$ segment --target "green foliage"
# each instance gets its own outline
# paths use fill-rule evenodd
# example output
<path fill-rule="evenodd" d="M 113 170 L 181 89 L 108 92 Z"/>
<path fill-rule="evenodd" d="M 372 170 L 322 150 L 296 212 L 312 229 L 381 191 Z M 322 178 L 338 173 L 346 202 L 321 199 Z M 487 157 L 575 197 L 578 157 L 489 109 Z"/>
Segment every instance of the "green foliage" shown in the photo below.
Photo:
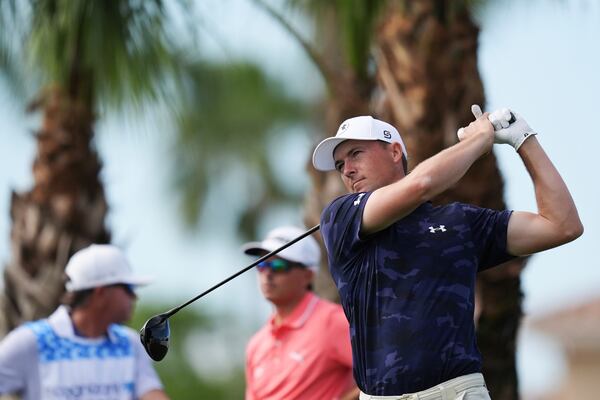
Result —
<path fill-rule="evenodd" d="M 337 23 L 332 29 L 339 29 L 339 36 L 342 40 L 346 60 L 358 78 L 364 80 L 369 79 L 369 63 L 371 47 L 377 21 L 381 10 L 389 0 L 336 0 L 332 1 L 312 0 L 288 0 L 289 5 L 302 8 L 317 20 L 333 12 Z"/>
<path fill-rule="evenodd" d="M 368 76 L 368 60 L 370 56 L 371 41 L 375 33 L 375 24 L 379 11 L 385 0 L 336 0 L 335 4 L 338 9 L 340 24 L 342 30 L 344 49 L 349 62 L 358 77 L 365 80 Z"/>
<path fill-rule="evenodd" d="M 199 221 L 205 194 L 220 180 L 236 167 L 243 168 L 247 175 L 262 177 L 261 186 L 265 191 L 260 195 L 271 204 L 300 200 L 292 197 L 277 183 L 268 162 L 267 143 L 270 138 L 276 137 L 285 126 L 302 120 L 307 110 L 305 105 L 286 94 L 281 85 L 271 80 L 254 65 L 244 63 L 219 65 L 198 61 L 188 63 L 179 101 L 173 108 L 179 111 L 178 128 L 174 150 L 174 169 L 177 192 L 181 194 L 181 208 L 188 223 L 192 228 Z M 260 214 L 260 209 L 251 211 Z M 253 208 L 248 202 L 245 206 Z"/>
<path fill-rule="evenodd" d="M 183 214 L 189 226 L 194 227 L 200 216 L 205 195 L 223 175 L 213 171 L 228 171 L 222 167 L 228 163 L 239 166 L 248 165 L 248 173 L 265 177 L 264 191 L 257 202 L 268 204 L 296 201 L 277 184 L 266 158 L 266 140 L 272 137 L 278 129 L 300 120 L 305 110 L 303 105 L 286 94 L 279 84 L 274 83 L 256 67 L 248 64 L 220 65 L 191 60 L 197 53 L 194 48 L 179 45 L 192 37 L 189 23 L 194 14 L 186 1 L 172 2 L 161 0 L 115 0 L 107 1 L 85 0 L 4 0 L 0 5 L 0 66 L 8 82 L 29 83 L 37 93 L 49 84 L 57 84 L 89 105 L 96 116 L 99 110 L 139 108 L 145 104 L 158 102 L 167 106 L 167 111 L 178 114 L 174 156 L 175 188 L 180 194 Z M 250 205 L 241 218 L 252 227 L 261 214 Z M 175 45 L 174 35 L 178 35 L 178 46 Z M 173 10 L 174 4 L 182 7 Z"/>
<path fill-rule="evenodd" d="M 232 377 L 211 381 L 201 376 L 194 371 L 184 345 L 186 341 L 195 331 L 208 331 L 218 335 L 214 330 L 214 317 L 206 314 L 200 314 L 193 308 L 186 308 L 179 312 L 171 318 L 171 339 L 169 352 L 163 361 L 154 364 L 166 390 L 171 399 L 239 399 L 243 398 L 245 383 L 243 371 L 243 360 L 239 360 L 239 365 Z M 134 330 L 139 330 L 147 319 L 166 310 L 170 306 L 157 304 L 149 305 L 139 304 L 130 325 Z M 211 359 L 202 359 L 201 362 L 211 364 Z"/>
<path fill-rule="evenodd" d="M 12 33 L 19 21 L 13 18 L 16 13 L 14 9 L 15 5 L 12 1 L 1 1 L 0 7 L 0 76 L 10 89 L 20 97 L 24 94 L 23 82 L 24 80 L 21 72 L 21 68 L 16 61 L 16 39 Z"/>
<path fill-rule="evenodd" d="M 176 71 L 177 64 L 171 41 L 168 36 L 166 23 L 169 19 L 162 0 L 133 1 L 129 0 L 96 1 L 92 0 L 31 0 L 27 2 L 8 0 L 0 8 L 0 22 L 20 21 L 0 24 L 0 38 L 5 38 L 2 42 L 7 43 L 7 38 L 16 37 L 21 47 L 12 52 L 26 72 L 28 80 L 38 81 L 40 85 L 57 84 L 92 101 L 120 108 L 125 101 L 136 106 L 147 100 L 155 100 L 166 96 L 169 75 Z M 0 60 L 7 60 L 7 51 L 0 50 Z"/>

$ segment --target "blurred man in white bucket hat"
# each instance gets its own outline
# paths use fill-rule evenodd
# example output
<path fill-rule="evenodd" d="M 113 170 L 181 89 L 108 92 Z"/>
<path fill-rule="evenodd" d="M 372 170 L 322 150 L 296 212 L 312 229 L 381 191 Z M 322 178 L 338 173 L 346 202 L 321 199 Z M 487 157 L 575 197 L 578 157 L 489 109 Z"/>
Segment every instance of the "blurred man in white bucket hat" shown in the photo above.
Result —
<path fill-rule="evenodd" d="M 12 331 L 0 344 L 0 394 L 17 393 L 25 400 L 52 399 L 84 399 L 161 400 L 168 399 L 146 353 L 141 345 L 137 332 L 120 324 L 130 319 L 136 298 L 135 288 L 149 283 L 150 279 L 135 275 L 121 250 L 114 246 L 94 244 L 79 251 L 72 256 L 65 269 L 67 278 L 64 302 L 49 318 L 28 323 Z"/>

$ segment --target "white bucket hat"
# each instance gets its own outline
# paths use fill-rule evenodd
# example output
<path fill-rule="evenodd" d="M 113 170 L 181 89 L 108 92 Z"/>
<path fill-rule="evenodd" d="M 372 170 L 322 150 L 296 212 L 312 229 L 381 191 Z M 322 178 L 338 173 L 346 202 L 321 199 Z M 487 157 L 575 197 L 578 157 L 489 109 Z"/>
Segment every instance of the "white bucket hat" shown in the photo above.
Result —
<path fill-rule="evenodd" d="M 257 256 L 265 252 L 270 252 L 280 247 L 306 232 L 299 228 L 294 226 L 285 226 L 271 230 L 263 241 L 259 242 L 248 242 L 241 247 L 245 254 Z M 302 264 L 316 273 L 319 269 L 320 257 L 320 249 L 316 240 L 312 236 L 308 236 L 297 242 L 278 253 L 278 256 L 284 259 Z"/>
<path fill-rule="evenodd" d="M 135 276 L 129 263 L 120 249 L 112 245 L 106 244 L 93 244 L 76 252 L 70 259 L 65 269 L 65 272 L 69 278 L 65 286 L 67 291 L 71 292 L 120 283 L 138 286 L 149 284 L 152 280 L 147 277 Z"/>
<path fill-rule="evenodd" d="M 315 149 L 313 156 L 313 165 L 317 170 L 326 171 L 335 170 L 335 163 L 333 154 L 336 147 L 341 143 L 346 140 L 352 139 L 357 140 L 378 140 L 389 143 L 397 142 L 401 145 L 404 156 L 408 158 L 405 145 L 398 131 L 390 124 L 374 118 L 370 116 L 360 116 L 345 120 L 340 126 L 335 136 L 327 138 L 320 142 Z"/>

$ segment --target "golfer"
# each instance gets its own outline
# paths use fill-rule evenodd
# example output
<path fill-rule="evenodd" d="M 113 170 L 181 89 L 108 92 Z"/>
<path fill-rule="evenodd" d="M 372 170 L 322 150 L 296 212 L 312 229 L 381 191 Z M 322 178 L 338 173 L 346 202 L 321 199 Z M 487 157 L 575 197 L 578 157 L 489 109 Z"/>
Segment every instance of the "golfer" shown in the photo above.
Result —
<path fill-rule="evenodd" d="M 65 269 L 67 276 L 65 305 L 60 306 L 49 318 L 25 324 L 10 333 L 0 344 L 0 394 L 17 393 L 25 400 L 63 400 L 70 399 L 93 400 L 105 399 L 124 400 L 161 400 L 168 399 L 146 353 L 140 343 L 138 333 L 120 324 L 130 319 L 136 297 L 135 287 L 149 283 L 148 279 L 134 275 L 128 262 L 120 250 L 112 245 L 92 245 L 79 251 L 72 256 Z"/>
<path fill-rule="evenodd" d="M 474 107 L 475 121 L 459 131 L 459 142 L 419 164 L 411 173 L 407 174 L 407 152 L 398 131 L 388 123 L 366 116 L 351 118 L 342 123 L 335 137 L 326 139 L 317 146 L 313 155 L 313 166 L 322 171 L 337 170 L 349 193 L 332 201 L 321 214 L 321 229 L 328 255 L 329 266 L 350 324 L 355 379 L 361 391 L 360 399 L 489 399 L 481 371 L 481 357 L 477 348 L 473 318 L 475 274 L 513 258 L 549 249 L 576 239 L 584 232 L 574 202 L 563 180 L 524 119 L 513 112 L 516 121 L 510 125 L 511 113 L 508 109 L 484 115 L 478 107 Z M 498 211 L 457 203 L 435 207 L 428 201 L 456 183 L 478 158 L 492 150 L 494 142 L 513 145 L 533 181 L 538 212 Z"/>
<path fill-rule="evenodd" d="M 260 287 L 263 295 L 274 306 L 274 313 L 264 327 L 253 336 L 246 349 L 246 400 L 285 400 L 303 399 L 310 400 L 357 399 L 359 392 L 352 378 L 352 357 L 348 323 L 340 306 L 319 298 L 310 289 L 320 261 L 320 251 L 316 240 L 309 236 L 257 265 Z M 247 255 L 262 256 L 274 250 L 302 234 L 303 230 L 289 225 L 271 230 L 262 242 L 245 243 L 243 250 Z"/>

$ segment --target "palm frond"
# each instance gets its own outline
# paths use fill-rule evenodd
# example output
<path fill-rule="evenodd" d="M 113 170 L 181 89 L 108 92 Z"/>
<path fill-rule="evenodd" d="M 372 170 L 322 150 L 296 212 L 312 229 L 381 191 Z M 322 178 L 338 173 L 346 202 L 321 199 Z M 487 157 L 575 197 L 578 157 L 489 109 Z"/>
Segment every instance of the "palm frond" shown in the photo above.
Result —
<path fill-rule="evenodd" d="M 15 94 L 17 98 L 23 98 L 26 86 L 23 69 L 19 66 L 19 59 L 21 55 L 18 50 L 19 37 L 15 33 L 19 24 L 16 2 L 12 1 L 4 1 L 0 3 L 0 75 L 3 79 L 6 86 L 9 89 Z"/>
<path fill-rule="evenodd" d="M 170 19 L 163 0 L 132 1 L 124 0 L 105 1 L 83 0 L 74 1 L 64 0 L 30 0 L 28 9 L 23 3 L 15 10 L 28 22 L 21 26 L 20 36 L 27 55 L 26 63 L 28 70 L 37 73 L 45 83 L 57 83 L 73 92 L 93 94 L 93 100 L 119 108 L 127 101 L 134 106 L 164 97 L 168 92 L 169 80 L 165 78 L 177 71 L 177 61 L 174 56 L 174 40 L 168 35 Z"/>
<path fill-rule="evenodd" d="M 271 80 L 255 66 L 248 64 L 219 65 L 196 61 L 188 63 L 180 100 L 174 107 L 179 113 L 177 122 L 178 127 L 174 149 L 176 163 L 174 167 L 176 192 L 181 194 L 180 205 L 188 227 L 195 227 L 202 212 L 206 193 L 221 179 L 226 178 L 228 172 L 242 167 L 249 176 L 261 176 L 262 188 L 272 202 L 291 200 L 285 191 L 279 187 L 267 161 L 267 141 L 279 134 L 285 125 L 299 121 L 306 113 L 306 106 L 288 95 L 280 84 Z M 255 201 L 262 202 L 260 194 Z M 246 206 L 253 207 L 250 200 Z"/>
<path fill-rule="evenodd" d="M 318 20 L 333 13 L 337 21 L 336 28 L 340 30 L 339 35 L 341 36 L 346 59 L 356 75 L 361 79 L 366 79 L 369 74 L 368 70 L 372 40 L 375 32 L 374 28 L 381 10 L 388 0 L 340 0 L 330 1 L 308 0 L 288 0 L 288 4 L 292 7 L 302 8 L 314 18 Z"/>

